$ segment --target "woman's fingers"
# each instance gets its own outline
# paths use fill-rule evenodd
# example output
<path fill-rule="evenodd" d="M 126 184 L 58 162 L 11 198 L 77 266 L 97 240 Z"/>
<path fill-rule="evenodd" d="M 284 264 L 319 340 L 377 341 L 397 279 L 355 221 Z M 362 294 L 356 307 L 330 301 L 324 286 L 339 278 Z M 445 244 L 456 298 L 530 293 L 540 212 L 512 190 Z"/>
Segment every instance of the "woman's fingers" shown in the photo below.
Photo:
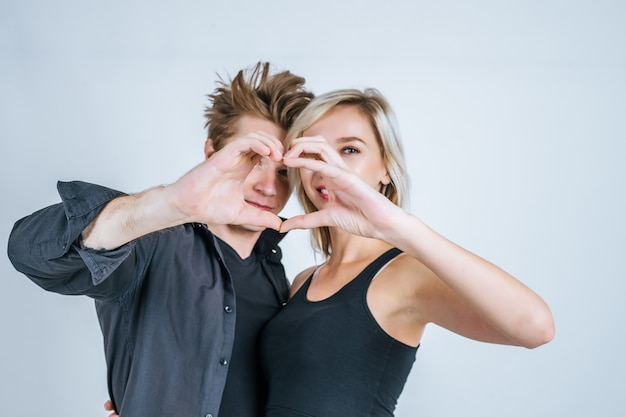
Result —
<path fill-rule="evenodd" d="M 292 158 L 284 159 L 283 162 L 287 167 L 294 168 L 302 168 L 314 171 L 321 171 L 328 167 L 328 163 L 320 160 L 307 158 L 303 158 L 297 157 L 299 158 Z"/>
<path fill-rule="evenodd" d="M 310 138 L 306 137 L 295 140 L 288 151 L 284 155 L 285 160 L 297 158 L 310 159 L 317 159 L 336 165 L 343 166 L 344 164 L 340 155 L 322 137 L 316 137 Z"/>

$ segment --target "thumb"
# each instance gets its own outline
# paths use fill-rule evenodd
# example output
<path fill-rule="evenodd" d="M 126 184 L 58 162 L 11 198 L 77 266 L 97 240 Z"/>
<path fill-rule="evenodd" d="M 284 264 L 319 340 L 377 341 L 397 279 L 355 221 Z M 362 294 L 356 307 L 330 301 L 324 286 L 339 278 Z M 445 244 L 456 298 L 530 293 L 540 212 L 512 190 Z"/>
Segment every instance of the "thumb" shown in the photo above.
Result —
<path fill-rule="evenodd" d="M 281 227 L 282 222 L 281 218 L 271 212 L 250 208 L 250 210 L 246 210 L 246 214 L 244 218 L 241 219 L 241 224 L 245 224 L 267 228 L 271 228 L 278 231 Z"/>
<path fill-rule="evenodd" d="M 291 230 L 298 229 L 311 229 L 316 227 L 327 226 L 324 221 L 326 217 L 322 211 L 318 211 L 307 214 L 295 216 L 283 221 L 279 231 L 282 233 L 287 232 Z"/>

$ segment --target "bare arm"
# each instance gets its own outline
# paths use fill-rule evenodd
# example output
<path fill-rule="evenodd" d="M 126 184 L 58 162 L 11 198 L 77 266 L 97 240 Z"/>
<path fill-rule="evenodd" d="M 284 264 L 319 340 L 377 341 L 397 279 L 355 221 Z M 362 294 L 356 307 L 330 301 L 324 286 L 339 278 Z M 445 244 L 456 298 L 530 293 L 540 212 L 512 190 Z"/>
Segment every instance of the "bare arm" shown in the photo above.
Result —
<path fill-rule="evenodd" d="M 484 334 L 483 339 L 506 343 L 498 335 L 488 336 L 489 326 L 508 339 L 511 344 L 533 348 L 549 342 L 554 336 L 554 325 L 551 312 L 544 300 L 529 288 L 499 267 L 453 243 L 425 225 L 421 220 L 401 210 L 390 214 L 386 226 L 380 225 L 379 238 L 399 248 L 421 262 L 452 290 L 454 295 L 446 295 L 445 289 L 439 289 L 437 295 L 427 309 L 431 321 L 476 339 L 476 334 Z M 478 316 L 473 317 L 463 311 L 468 307 Z"/>
<path fill-rule="evenodd" d="M 379 239 L 401 249 L 422 264 L 446 285 L 429 287 L 430 307 L 423 311 L 424 320 L 443 325 L 469 337 L 490 331 L 495 333 L 480 339 L 499 341 L 532 348 L 548 342 L 554 337 L 554 325 L 552 315 L 549 308 L 542 298 L 502 269 L 453 243 L 425 225 L 421 220 L 395 205 L 360 179 L 344 164 L 340 156 L 323 141 L 314 138 L 309 141 L 305 139 L 292 148 L 286 156 L 285 163 L 289 167 L 304 168 L 320 172 L 323 176 L 329 193 L 329 203 L 321 210 L 306 215 L 293 217 L 284 223 L 280 230 L 285 231 L 295 228 L 311 228 L 321 226 L 338 227 L 352 234 Z M 464 315 L 468 308 L 475 312 L 475 317 L 468 320 Z M 317 154 L 321 158 L 298 157 L 302 154 Z M 406 277 L 416 276 L 425 272 L 409 271 Z M 444 287 L 450 288 L 454 292 L 452 296 Z"/>

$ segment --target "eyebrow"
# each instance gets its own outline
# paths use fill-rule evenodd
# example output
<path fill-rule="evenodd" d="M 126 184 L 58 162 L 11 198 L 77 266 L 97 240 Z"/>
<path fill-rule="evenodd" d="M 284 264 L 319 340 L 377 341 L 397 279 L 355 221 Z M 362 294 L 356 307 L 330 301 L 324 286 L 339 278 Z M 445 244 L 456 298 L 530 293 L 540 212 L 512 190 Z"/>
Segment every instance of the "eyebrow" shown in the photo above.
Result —
<path fill-rule="evenodd" d="M 367 145 L 365 141 L 362 139 L 358 137 L 354 136 L 349 136 L 351 137 L 341 137 L 337 139 L 337 143 L 341 143 L 341 144 L 345 143 L 354 142 L 360 142 L 364 144 L 365 145 Z"/>

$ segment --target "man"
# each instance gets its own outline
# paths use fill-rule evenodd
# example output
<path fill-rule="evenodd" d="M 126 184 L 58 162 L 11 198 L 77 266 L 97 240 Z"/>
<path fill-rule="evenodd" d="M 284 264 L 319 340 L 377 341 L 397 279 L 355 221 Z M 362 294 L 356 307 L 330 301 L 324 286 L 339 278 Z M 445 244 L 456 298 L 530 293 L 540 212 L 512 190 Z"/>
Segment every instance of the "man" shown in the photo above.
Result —
<path fill-rule="evenodd" d="M 109 394 L 119 416 L 240 417 L 261 415 L 264 398 L 256 361 L 255 343 L 259 331 L 287 299 L 288 289 L 278 245 L 281 219 L 277 216 L 291 194 L 282 161 L 284 135 L 293 121 L 313 96 L 303 88 L 304 80 L 286 71 L 270 75 L 269 64 L 258 63 L 254 68 L 240 71 L 229 84 L 222 82 L 210 96 L 211 104 L 206 110 L 208 138 L 205 144 L 206 160 L 172 184 L 132 195 L 81 182 L 58 183 L 62 203 L 43 209 L 16 222 L 7 247 L 13 265 L 45 290 L 66 294 L 81 294 L 93 297 L 104 338 Z"/>

